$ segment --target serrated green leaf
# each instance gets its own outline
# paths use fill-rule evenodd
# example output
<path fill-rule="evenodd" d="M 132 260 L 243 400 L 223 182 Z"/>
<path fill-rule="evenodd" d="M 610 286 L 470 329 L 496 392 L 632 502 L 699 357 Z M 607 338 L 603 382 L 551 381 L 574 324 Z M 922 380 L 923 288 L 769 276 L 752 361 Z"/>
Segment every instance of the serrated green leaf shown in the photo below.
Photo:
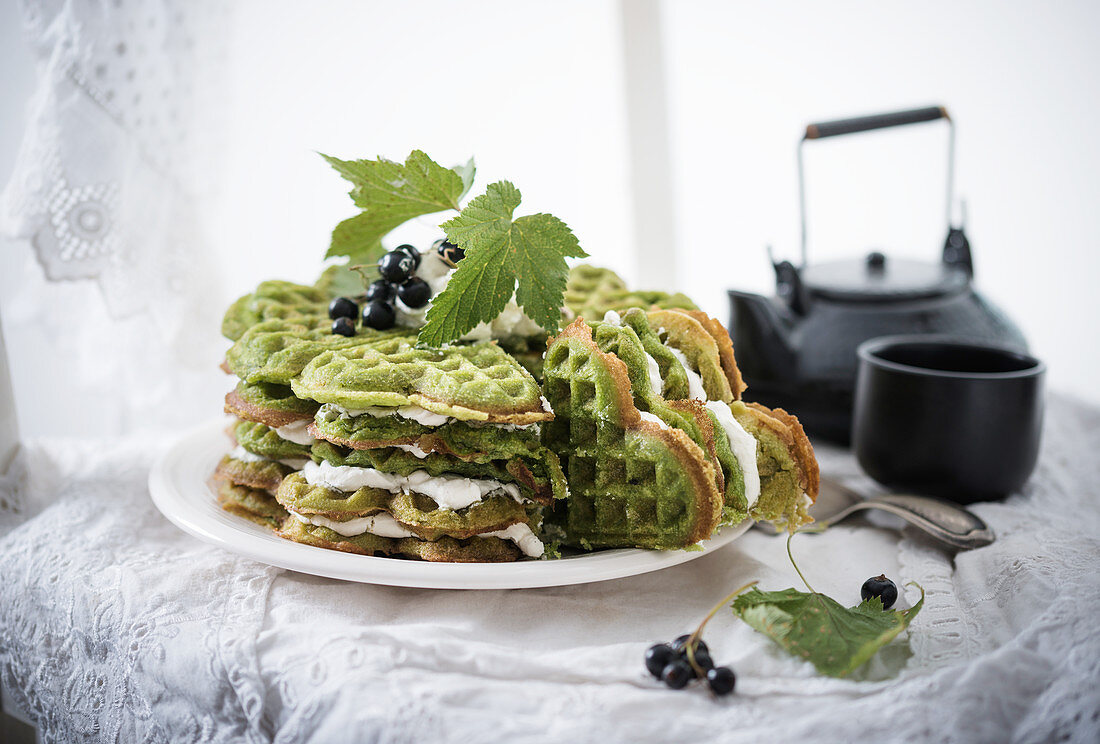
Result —
<path fill-rule="evenodd" d="M 376 234 L 376 223 L 364 212 L 339 223 L 333 231 L 330 246 L 324 257 L 348 256 L 352 264 L 365 263 L 375 263 L 384 254 L 385 250 Z"/>
<path fill-rule="evenodd" d="M 511 182 L 503 181 L 489 185 L 485 194 L 472 199 L 458 216 L 441 225 L 449 241 L 463 248 L 465 255 L 444 291 L 434 299 L 419 337 L 420 343 L 436 346 L 458 339 L 481 322 L 491 321 L 502 311 L 513 293 L 526 314 L 548 332 L 557 331 L 568 271 L 565 258 L 587 256 L 565 222 L 547 213 L 512 218 L 522 195 Z"/>
<path fill-rule="evenodd" d="M 845 676 L 866 662 L 880 649 L 904 630 L 923 605 L 924 595 L 911 609 L 900 611 L 883 611 L 880 599 L 875 598 L 850 609 L 844 607 L 828 596 L 813 592 L 803 592 L 793 589 L 765 592 L 755 588 L 735 598 L 732 606 L 733 612 L 752 627 L 768 636 L 793 655 L 808 660 L 823 674 L 838 677 Z"/>
<path fill-rule="evenodd" d="M 386 159 L 346 161 L 322 154 L 326 161 L 354 186 L 349 194 L 354 202 L 364 212 L 337 225 L 326 257 L 347 255 L 358 261 L 365 256 L 372 256 L 378 251 L 382 237 L 401 224 L 414 217 L 460 207 L 459 202 L 472 183 L 474 168 L 472 160 L 458 169 L 446 168 L 437 164 L 422 151 L 414 150 L 403 164 Z"/>

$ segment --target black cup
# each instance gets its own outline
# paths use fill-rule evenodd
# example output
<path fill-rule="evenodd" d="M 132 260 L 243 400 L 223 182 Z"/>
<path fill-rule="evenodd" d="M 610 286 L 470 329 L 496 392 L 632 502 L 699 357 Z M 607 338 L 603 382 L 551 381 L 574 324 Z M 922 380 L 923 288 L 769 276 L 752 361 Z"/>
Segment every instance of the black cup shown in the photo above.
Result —
<path fill-rule="evenodd" d="M 1029 478 L 1037 461 L 1043 417 L 1045 365 L 1034 357 L 1003 347 L 954 338 L 928 335 L 883 337 L 869 340 L 858 346 L 859 365 L 854 403 L 852 441 L 859 464 L 872 478 L 891 487 L 937 495 L 962 504 L 999 498 L 1019 489 Z"/>

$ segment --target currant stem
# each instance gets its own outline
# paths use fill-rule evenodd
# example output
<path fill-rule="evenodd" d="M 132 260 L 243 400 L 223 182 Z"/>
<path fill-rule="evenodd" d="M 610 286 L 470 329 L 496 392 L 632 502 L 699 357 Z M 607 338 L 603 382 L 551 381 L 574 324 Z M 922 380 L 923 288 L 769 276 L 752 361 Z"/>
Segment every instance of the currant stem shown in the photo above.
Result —
<path fill-rule="evenodd" d="M 786 547 L 789 559 L 801 579 L 811 593 L 816 594 L 817 593 L 808 582 L 797 565 L 793 557 L 791 550 L 791 541 L 793 537 L 798 532 L 791 532 L 788 536 Z"/>
<path fill-rule="evenodd" d="M 685 645 L 688 662 L 698 675 L 704 675 L 705 671 L 695 662 L 695 649 L 705 626 L 717 613 L 723 607 L 741 593 L 756 585 L 759 581 L 755 580 L 742 586 L 731 593 L 717 603 L 704 618 L 699 625 L 690 635 Z"/>

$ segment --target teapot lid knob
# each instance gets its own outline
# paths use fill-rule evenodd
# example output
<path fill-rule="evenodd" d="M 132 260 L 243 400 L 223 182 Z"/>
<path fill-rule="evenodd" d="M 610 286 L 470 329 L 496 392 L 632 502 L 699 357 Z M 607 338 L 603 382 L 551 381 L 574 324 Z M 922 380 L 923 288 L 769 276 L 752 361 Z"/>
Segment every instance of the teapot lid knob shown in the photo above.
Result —
<path fill-rule="evenodd" d="M 886 259 L 885 254 L 879 251 L 873 251 L 866 256 L 866 264 L 869 270 L 880 272 L 885 269 Z"/>

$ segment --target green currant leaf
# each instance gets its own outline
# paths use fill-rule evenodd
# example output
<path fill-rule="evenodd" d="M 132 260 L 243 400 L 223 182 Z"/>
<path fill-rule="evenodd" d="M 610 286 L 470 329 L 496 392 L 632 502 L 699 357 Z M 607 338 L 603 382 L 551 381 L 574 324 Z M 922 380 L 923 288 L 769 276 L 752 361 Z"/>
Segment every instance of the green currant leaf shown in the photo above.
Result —
<path fill-rule="evenodd" d="M 380 241 L 390 231 L 412 218 L 441 211 L 460 209 L 460 201 L 472 184 L 475 167 L 472 159 L 462 166 L 453 169 L 440 166 L 420 150 L 414 150 L 407 158 L 404 164 L 386 159 L 346 161 L 322 154 L 326 161 L 354 186 L 349 194 L 361 213 L 340 223 L 333 232 L 332 241 L 326 256 L 350 256 L 353 263 L 376 261 L 383 251 Z"/>
<path fill-rule="evenodd" d="M 482 322 L 489 322 L 500 313 L 513 295 L 529 317 L 549 332 L 557 331 L 568 273 L 566 258 L 586 256 L 569 227 L 559 219 L 549 214 L 536 214 L 512 219 L 521 199 L 520 191 L 508 181 L 490 184 L 484 195 L 474 198 L 456 217 L 441 225 L 450 241 L 464 249 L 465 256 L 444 290 L 434 298 L 419 336 L 419 343 L 436 346 L 456 340 Z"/>
<path fill-rule="evenodd" d="M 872 598 L 853 608 L 845 608 L 826 595 L 792 589 L 765 592 L 755 588 L 735 598 L 732 605 L 733 612 L 757 631 L 765 634 L 793 655 L 810 661 L 822 674 L 842 678 L 863 664 L 907 627 L 923 606 L 924 596 L 909 610 L 885 611 L 879 598 Z"/>

